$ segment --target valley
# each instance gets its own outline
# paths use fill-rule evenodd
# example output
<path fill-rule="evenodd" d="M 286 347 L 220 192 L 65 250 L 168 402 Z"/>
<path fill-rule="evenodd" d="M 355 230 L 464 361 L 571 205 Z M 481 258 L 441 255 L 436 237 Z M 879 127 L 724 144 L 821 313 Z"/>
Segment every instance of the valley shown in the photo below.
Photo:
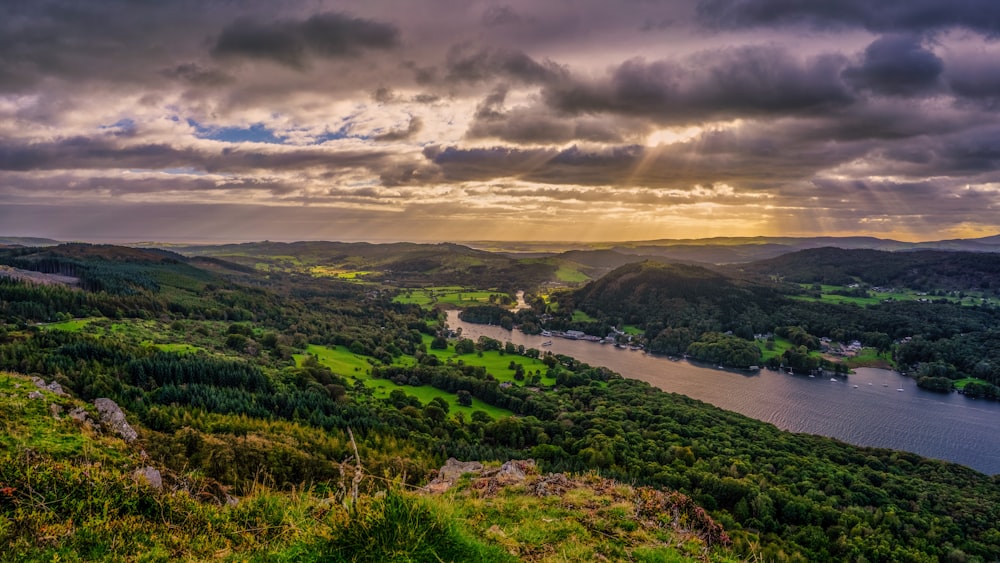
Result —
<path fill-rule="evenodd" d="M 652 260 L 584 266 L 584 257 L 516 257 L 454 245 L 283 243 L 164 249 L 75 244 L 0 248 L 0 264 L 26 271 L 77 278 L 78 286 L 33 283 L 23 277 L 0 276 L 0 360 L 5 446 L 0 478 L 0 533 L 21 559 L 99 558 L 148 552 L 172 559 L 365 559 L 374 552 L 418 559 L 432 552 L 452 558 L 553 560 L 552 545 L 578 559 L 688 560 L 878 560 L 1000 557 L 1000 493 L 994 432 L 1000 403 L 978 400 L 996 396 L 1000 348 L 993 273 L 998 255 L 799 251 L 769 261 L 722 265 Z M 494 466 L 531 458 L 538 467 L 493 504 L 477 487 L 500 493 L 488 478 L 469 478 L 450 497 L 417 495 L 449 457 Z M 51 414 L 90 407 L 100 397 L 119 404 L 139 437 L 130 446 L 101 426 Z M 637 518 L 643 487 L 705 516 L 704 530 L 724 530 L 725 542 L 667 510 L 653 529 Z M 113 502 L 140 533 L 128 540 L 95 519 L 93 506 Z M 901 297 L 871 302 L 825 298 L 849 290 L 872 292 L 891 284 Z M 134 471 L 149 466 L 164 475 L 161 489 L 135 488 Z M 448 545 L 413 540 L 411 517 L 427 523 Z M 535 485 L 566 482 L 560 513 Z M 33 378 L 59 385 L 67 394 L 30 393 Z M 593 335 L 619 345 L 543 336 L 542 332 Z M 562 528 L 530 523 L 532 513 L 568 523 Z M 833 346 L 855 342 L 860 353 L 835 356 Z M 263 526 L 274 532 L 255 538 L 239 531 Z M 876 361 L 908 375 L 865 367 Z M 217 533 L 188 524 L 209 519 Z M 526 509 L 524 519 L 490 511 L 503 511 Z M 676 361 L 683 353 L 706 364 Z M 965 392 L 936 394 L 921 387 Z M 99 488 L 78 488 L 94 478 Z"/>

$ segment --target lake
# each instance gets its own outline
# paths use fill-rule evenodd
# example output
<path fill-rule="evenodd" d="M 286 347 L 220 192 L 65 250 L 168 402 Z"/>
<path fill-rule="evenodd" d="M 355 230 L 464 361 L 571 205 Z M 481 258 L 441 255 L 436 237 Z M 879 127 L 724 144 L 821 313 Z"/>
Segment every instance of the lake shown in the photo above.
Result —
<path fill-rule="evenodd" d="M 766 370 L 754 373 L 715 369 L 591 342 L 528 335 L 494 326 L 470 324 L 459 320 L 456 311 L 448 311 L 448 324 L 453 329 L 462 328 L 463 336 L 475 339 L 480 335 L 570 356 L 595 366 L 605 366 L 626 377 L 645 381 L 663 390 L 682 394 L 777 426 L 785 430 L 823 435 L 857 445 L 881 447 L 913 452 L 924 456 L 956 462 L 988 474 L 1000 474 L 1000 402 L 969 399 L 956 393 L 941 394 L 919 389 L 914 380 L 889 370 L 861 368 L 847 379 L 815 378 Z M 553 345 L 542 348 L 542 343 L 550 340 Z"/>

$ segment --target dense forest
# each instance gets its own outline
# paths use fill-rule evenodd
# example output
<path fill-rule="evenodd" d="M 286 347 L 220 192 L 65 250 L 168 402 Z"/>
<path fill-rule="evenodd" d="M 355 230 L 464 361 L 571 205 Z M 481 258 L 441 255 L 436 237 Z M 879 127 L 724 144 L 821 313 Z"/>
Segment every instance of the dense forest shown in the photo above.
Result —
<path fill-rule="evenodd" d="M 907 252 L 892 252 L 873 250 L 847 250 L 831 247 L 800 251 L 753 263 L 726 267 L 727 271 L 766 277 L 777 275 L 791 282 L 845 285 L 859 282 L 875 286 L 904 287 L 925 291 L 940 290 L 1000 290 L 1000 253 L 950 252 L 926 250 Z"/>
<path fill-rule="evenodd" d="M 263 479 L 276 490 L 295 490 L 340 480 L 353 451 L 351 431 L 368 473 L 367 490 L 385 488 L 387 481 L 421 486 L 447 458 L 493 462 L 533 458 L 542 472 L 586 473 L 687 495 L 725 529 L 737 557 L 770 560 L 967 561 L 1000 559 L 1000 481 L 964 467 L 896 451 L 854 447 L 832 439 L 792 433 L 560 356 L 486 339 L 449 338 L 439 311 L 395 301 L 396 288 L 383 284 L 253 270 L 153 253 L 126 257 L 112 248 L 89 248 L 87 253 L 56 248 L 33 263 L 27 250 L 10 251 L 0 262 L 19 268 L 43 268 L 92 276 L 85 289 L 0 279 L 0 369 L 54 380 L 79 399 L 113 398 L 138 428 L 142 447 L 151 462 L 180 476 L 192 472 L 237 496 L 253 493 Z M 625 266 L 596 283 L 559 298 L 556 314 L 540 299 L 509 318 L 519 323 L 567 323 L 560 315 L 579 307 L 605 325 L 637 324 L 665 346 L 684 341 L 715 361 L 726 361 L 718 352 L 750 354 L 744 334 L 795 326 L 784 334 L 802 341 L 839 330 L 848 336 L 879 332 L 893 337 L 916 336 L 897 352 L 902 361 L 941 365 L 994 378 L 993 364 L 967 362 L 971 350 L 996 348 L 997 310 L 942 304 L 902 304 L 864 308 L 795 301 L 777 287 L 730 278 L 696 266 L 645 264 Z M 12 502 L 2 501 L 0 535 L 11 543 L 35 532 Z M 476 318 L 503 321 L 505 308 L 487 306 L 471 312 Z M 6 458 L 7 463 L 27 463 L 21 455 Z"/>

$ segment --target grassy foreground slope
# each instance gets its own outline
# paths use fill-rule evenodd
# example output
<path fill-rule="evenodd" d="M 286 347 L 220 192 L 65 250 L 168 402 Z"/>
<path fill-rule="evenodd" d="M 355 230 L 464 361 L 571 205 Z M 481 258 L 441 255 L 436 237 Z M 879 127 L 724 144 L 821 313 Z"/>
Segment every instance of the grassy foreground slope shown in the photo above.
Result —
<path fill-rule="evenodd" d="M 0 540 L 7 548 L 0 559 L 26 561 L 136 560 L 141 561 L 214 560 L 233 561 L 533 561 L 606 558 L 652 561 L 700 560 L 710 554 L 721 560 L 732 560 L 725 549 L 709 550 L 708 543 L 725 539 L 725 533 L 685 496 L 637 489 L 597 477 L 569 478 L 564 475 L 532 475 L 513 486 L 496 480 L 465 480 L 445 496 L 422 495 L 390 482 L 377 492 L 350 493 L 355 474 L 345 472 L 342 480 L 279 493 L 258 482 L 242 499 L 221 493 L 210 480 L 164 470 L 161 485 L 135 473 L 149 463 L 139 443 L 130 445 L 100 428 L 93 406 L 36 387 L 28 377 L 0 371 L 0 444 Z M 74 408 L 88 412 L 90 423 L 66 415 Z"/>

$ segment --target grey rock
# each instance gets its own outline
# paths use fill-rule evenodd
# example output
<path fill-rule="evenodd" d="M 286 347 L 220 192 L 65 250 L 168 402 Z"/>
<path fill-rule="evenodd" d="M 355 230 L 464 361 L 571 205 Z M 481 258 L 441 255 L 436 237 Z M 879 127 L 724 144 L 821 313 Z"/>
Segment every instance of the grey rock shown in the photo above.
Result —
<path fill-rule="evenodd" d="M 61 396 L 67 396 L 60 384 L 54 381 L 47 383 L 41 378 L 36 376 L 31 378 L 32 381 L 36 387 L 50 391 Z"/>
<path fill-rule="evenodd" d="M 524 480 L 527 475 L 527 471 L 535 465 L 534 460 L 514 460 L 505 462 L 495 476 L 498 479 L 507 482 L 514 482 Z"/>
<path fill-rule="evenodd" d="M 35 391 L 31 391 L 28 395 L 29 400 L 30 399 L 41 399 L 43 398 L 43 394 L 36 390 Z"/>
<path fill-rule="evenodd" d="M 156 469 L 150 466 L 136 469 L 133 473 L 133 479 L 140 483 L 144 481 L 157 490 L 162 489 L 163 486 L 161 473 Z"/>
<path fill-rule="evenodd" d="M 51 412 L 53 417 L 58 420 L 61 420 L 61 413 L 63 412 L 63 408 L 59 405 L 54 403 L 49 405 L 49 408 Z"/>
<path fill-rule="evenodd" d="M 91 421 L 88 413 L 81 407 L 75 407 L 69 411 L 68 415 L 69 417 L 82 423 L 89 424 Z"/>
<path fill-rule="evenodd" d="M 449 458 L 444 466 L 441 467 L 436 478 L 429 483 L 425 488 L 426 491 L 434 493 L 440 493 L 445 491 L 455 484 L 462 475 L 468 473 L 481 473 L 483 469 L 483 465 L 477 461 L 467 462 L 463 462 L 459 461 L 454 458 Z"/>
<path fill-rule="evenodd" d="M 138 436 L 137 432 L 128 424 L 125 416 L 118 405 L 112 400 L 108 398 L 100 398 L 95 400 L 95 405 L 100 415 L 101 423 L 112 432 L 120 436 L 128 443 L 135 441 Z"/>

